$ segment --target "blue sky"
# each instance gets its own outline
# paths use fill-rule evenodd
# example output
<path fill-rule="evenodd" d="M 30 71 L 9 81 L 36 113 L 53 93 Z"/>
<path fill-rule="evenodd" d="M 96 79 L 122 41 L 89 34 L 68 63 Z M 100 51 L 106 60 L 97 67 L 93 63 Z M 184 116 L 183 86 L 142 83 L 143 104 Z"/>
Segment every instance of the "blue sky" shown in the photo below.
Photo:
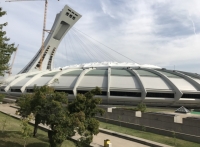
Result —
<path fill-rule="evenodd" d="M 178 70 L 200 73 L 200 1 L 198 0 L 130 0 L 59 0 L 49 0 L 47 18 L 47 29 L 50 29 L 57 13 L 67 4 L 82 15 L 82 18 L 76 23 L 74 27 L 95 39 L 130 58 L 140 64 L 151 64 L 170 69 L 173 69 L 175 64 L 175 69 Z M 0 23 L 7 22 L 9 24 L 5 29 L 12 42 L 19 44 L 19 48 L 13 70 L 14 75 L 21 70 L 30 60 L 38 50 L 41 45 L 44 6 L 44 2 L 40 1 L 32 1 L 28 2 L 24 1 L 11 3 L 0 0 L 0 5 L 8 14 L 0 19 Z M 75 38 L 75 31 L 70 31 L 60 45 L 57 51 L 54 64 L 56 67 L 79 63 L 94 61 L 102 61 L 107 60 L 97 52 L 95 53 L 96 49 L 93 50 L 94 45 L 88 45 L 92 49 L 79 49 L 84 45 L 76 46 L 76 50 L 69 50 L 70 42 L 70 38 Z M 120 58 L 120 62 L 132 62 L 126 59 L 116 56 L 111 52 L 107 52 L 114 58 Z M 90 59 L 83 52 L 88 50 L 90 50 L 95 57 L 94 59 Z M 80 54 L 74 54 L 73 52 L 78 53 Z"/>

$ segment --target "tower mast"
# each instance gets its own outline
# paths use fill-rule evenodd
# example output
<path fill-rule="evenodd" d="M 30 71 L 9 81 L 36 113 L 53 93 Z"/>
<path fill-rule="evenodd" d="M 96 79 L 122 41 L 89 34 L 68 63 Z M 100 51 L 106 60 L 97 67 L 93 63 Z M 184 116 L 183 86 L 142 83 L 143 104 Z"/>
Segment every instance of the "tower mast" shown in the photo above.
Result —
<path fill-rule="evenodd" d="M 43 25 L 42 38 L 41 52 L 40 55 L 40 61 L 39 64 L 40 62 L 39 69 L 42 70 L 43 55 L 44 53 L 44 41 L 45 37 L 46 25 L 46 18 L 47 14 L 48 0 L 7 0 L 4 2 L 11 2 L 26 1 L 45 1 L 44 17 Z"/>

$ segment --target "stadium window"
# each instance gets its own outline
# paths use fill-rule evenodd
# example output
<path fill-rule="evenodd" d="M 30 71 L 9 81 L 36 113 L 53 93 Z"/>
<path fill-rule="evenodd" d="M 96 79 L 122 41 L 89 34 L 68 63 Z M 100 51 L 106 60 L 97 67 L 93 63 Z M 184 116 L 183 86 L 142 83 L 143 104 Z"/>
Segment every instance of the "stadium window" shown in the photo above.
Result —
<path fill-rule="evenodd" d="M 69 17 L 71 18 L 72 16 L 70 13 Z"/>
<path fill-rule="evenodd" d="M 121 96 L 134 97 L 141 97 L 141 93 L 139 92 L 128 92 L 114 91 L 110 91 L 110 96 Z"/>
<path fill-rule="evenodd" d="M 69 13 L 69 12 L 67 12 L 66 14 L 68 17 Z"/>
<path fill-rule="evenodd" d="M 77 93 L 80 94 L 84 94 L 88 92 L 89 91 L 78 90 Z"/>
<path fill-rule="evenodd" d="M 74 15 L 72 19 L 75 20 L 75 19 Z"/>
<path fill-rule="evenodd" d="M 29 93 L 33 93 L 35 91 L 32 89 L 26 89 L 26 92 Z"/>
<path fill-rule="evenodd" d="M 96 94 L 98 95 L 107 96 L 107 91 L 102 91 L 101 94 Z"/>
<path fill-rule="evenodd" d="M 184 93 L 181 98 L 191 98 L 200 99 L 200 94 L 192 94 Z"/>
<path fill-rule="evenodd" d="M 55 92 L 64 92 L 68 94 L 73 94 L 73 90 L 55 90 Z"/>
<path fill-rule="evenodd" d="M 79 90 L 76 92 L 79 94 L 84 94 L 88 92 L 89 91 Z M 107 91 L 102 91 L 102 93 L 101 94 L 97 94 L 103 96 L 107 96 Z"/>
<path fill-rule="evenodd" d="M 19 89 L 11 89 L 11 92 L 20 92 L 21 94 L 21 90 Z"/>
<path fill-rule="evenodd" d="M 147 93 L 146 97 L 150 97 L 163 98 L 174 98 L 174 93 L 157 93 L 151 92 L 147 92 Z"/>

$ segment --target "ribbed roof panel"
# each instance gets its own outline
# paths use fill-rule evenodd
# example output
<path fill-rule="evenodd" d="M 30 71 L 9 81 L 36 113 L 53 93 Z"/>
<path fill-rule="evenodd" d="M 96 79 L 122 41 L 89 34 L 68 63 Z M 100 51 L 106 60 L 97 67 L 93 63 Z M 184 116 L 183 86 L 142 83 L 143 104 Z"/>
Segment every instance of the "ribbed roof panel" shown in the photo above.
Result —
<path fill-rule="evenodd" d="M 111 69 L 111 76 L 135 76 L 131 74 L 131 73 L 124 69 Z"/>
<path fill-rule="evenodd" d="M 73 70 L 75 71 L 71 71 L 61 75 L 62 76 L 79 76 L 82 72 L 84 70 Z"/>
<path fill-rule="evenodd" d="M 108 74 L 108 70 L 98 70 L 94 69 L 96 70 L 92 70 L 85 74 L 87 75 L 84 76 L 107 76 Z"/>
<path fill-rule="evenodd" d="M 136 70 L 139 75 L 142 76 L 156 77 L 157 77 L 159 76 L 151 72 L 144 70 Z"/>

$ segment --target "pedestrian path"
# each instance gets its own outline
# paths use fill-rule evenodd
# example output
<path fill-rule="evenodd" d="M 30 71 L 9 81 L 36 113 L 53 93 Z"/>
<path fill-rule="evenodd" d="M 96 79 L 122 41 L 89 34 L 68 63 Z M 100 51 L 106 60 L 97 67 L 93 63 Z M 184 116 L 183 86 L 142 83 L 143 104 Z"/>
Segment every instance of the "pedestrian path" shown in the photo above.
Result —
<path fill-rule="evenodd" d="M 94 147 L 103 147 L 104 143 L 104 140 L 108 139 L 111 141 L 112 145 L 112 147 L 146 147 L 150 146 L 161 147 L 170 147 L 170 146 L 147 140 L 132 136 L 116 132 L 100 128 L 100 132 L 99 134 L 94 136 L 93 141 L 90 145 Z M 0 112 L 2 112 L 16 118 L 20 118 L 20 116 L 15 114 L 17 108 L 13 107 L 15 105 L 11 104 L 0 104 Z M 49 128 L 48 126 L 40 125 L 39 126 L 46 129 L 50 129 Z M 76 135 L 71 138 L 78 140 L 77 139 L 81 136 Z M 34 124 L 34 121 L 30 122 L 33 124 Z M 147 144 L 149 145 L 145 145 L 145 141 Z M 136 141 L 131 141 L 131 140 L 135 140 Z M 116 135 L 111 135 L 114 134 Z M 124 139 L 125 138 L 127 139 Z M 138 143 L 139 142 L 141 143 Z"/>

